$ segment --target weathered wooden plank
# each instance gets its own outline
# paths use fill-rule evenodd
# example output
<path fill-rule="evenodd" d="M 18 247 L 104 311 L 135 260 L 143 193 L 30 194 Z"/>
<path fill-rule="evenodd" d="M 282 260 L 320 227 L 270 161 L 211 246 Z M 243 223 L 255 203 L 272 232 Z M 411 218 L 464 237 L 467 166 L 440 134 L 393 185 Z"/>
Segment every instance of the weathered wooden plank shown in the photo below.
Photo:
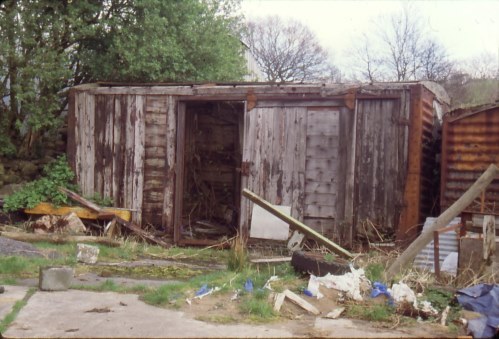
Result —
<path fill-rule="evenodd" d="M 103 190 L 101 193 L 103 197 L 113 197 L 113 157 L 114 137 L 113 133 L 114 127 L 114 96 L 107 96 L 105 103 L 105 121 L 103 153 Z"/>
<path fill-rule="evenodd" d="M 308 182 L 327 183 L 339 183 L 340 181 L 338 178 L 338 172 L 333 169 L 331 170 L 325 170 L 325 171 L 321 169 L 317 170 L 313 169 L 315 170 L 307 170 L 307 177 L 310 178 L 306 180 L 307 184 Z"/>
<path fill-rule="evenodd" d="M 145 152 L 146 159 L 153 158 L 163 158 L 164 160 L 166 153 L 166 147 L 165 145 L 159 146 L 151 146 L 147 144 L 147 142 L 146 141 Z M 165 143 L 163 139 L 163 144 Z M 166 159 L 165 162 L 166 164 Z"/>
<path fill-rule="evenodd" d="M 309 170 L 315 170 L 332 171 L 336 172 L 338 164 L 337 155 L 333 157 L 324 159 L 320 158 L 313 158 L 307 157 L 306 162 L 306 168 L 307 174 Z"/>
<path fill-rule="evenodd" d="M 135 116 L 134 141 L 134 148 L 135 148 L 133 160 L 133 173 L 132 204 L 134 211 L 132 219 L 136 224 L 140 226 L 142 221 L 142 208 L 143 202 L 144 180 L 144 164 L 145 154 L 144 150 L 145 140 L 145 121 L 144 117 L 145 111 L 145 96 L 137 96 L 135 103 Z"/>
<path fill-rule="evenodd" d="M 315 231 L 311 229 L 307 226 L 294 218 L 275 209 L 271 204 L 252 192 L 243 188 L 242 195 L 249 199 L 277 217 L 289 224 L 291 228 L 298 230 L 302 233 L 306 234 L 306 236 L 314 240 L 330 249 L 336 253 L 346 258 L 353 258 L 352 254 Z"/>
<path fill-rule="evenodd" d="M 156 113 L 146 112 L 145 117 L 145 121 L 146 127 L 159 126 L 167 127 L 166 126 L 167 124 L 166 117 L 167 119 L 166 112 Z"/>
<path fill-rule="evenodd" d="M 328 206 L 335 207 L 337 198 L 335 194 L 325 193 L 313 193 L 315 194 L 310 194 L 306 195 L 305 200 L 305 204 L 309 205 L 313 205 Z"/>
<path fill-rule="evenodd" d="M 317 147 L 334 148 L 338 148 L 340 144 L 339 139 L 339 135 L 307 135 L 306 141 L 307 151 L 308 153 L 308 149 Z"/>
<path fill-rule="evenodd" d="M 166 161 L 165 172 L 164 197 L 163 206 L 162 223 L 167 233 L 173 234 L 173 201 L 175 182 L 174 174 L 175 170 L 176 147 L 177 147 L 176 139 L 177 124 L 175 110 L 176 101 L 171 97 L 167 97 L 166 107 L 167 109 L 166 113 L 167 121 L 165 144 L 166 146 L 166 153 L 165 157 Z"/>
<path fill-rule="evenodd" d="M 328 218 L 335 218 L 336 214 L 336 207 L 334 206 L 330 206 L 310 205 L 305 205 L 305 209 L 304 216 L 307 217 Z"/>
<path fill-rule="evenodd" d="M 94 192 L 95 164 L 95 140 L 94 136 L 95 122 L 95 97 L 92 95 L 85 95 L 85 106 L 82 117 L 83 128 L 82 137 L 84 151 L 82 154 L 82 187 L 81 187 L 83 195 L 92 196 Z"/>
<path fill-rule="evenodd" d="M 114 115 L 113 138 L 113 152 L 112 169 L 113 177 L 112 184 L 113 200 L 116 205 L 124 207 L 125 206 L 124 195 L 124 176 L 125 178 L 124 169 L 125 150 L 126 142 L 125 140 L 126 136 L 126 122 L 127 96 L 114 96 Z"/>
<path fill-rule="evenodd" d="M 185 103 L 179 103 L 178 107 L 177 132 L 176 155 L 175 182 L 175 187 L 176 191 L 174 197 L 175 201 L 174 206 L 174 240 L 176 244 L 180 238 L 180 229 L 183 207 L 183 200 L 182 202 L 183 195 L 181 190 L 183 189 L 184 175 L 185 145 L 186 137 L 185 139 L 186 129 L 186 107 Z"/>
<path fill-rule="evenodd" d="M 167 97 L 163 95 L 147 95 L 146 100 L 146 109 L 145 107 L 146 115 L 146 123 L 148 123 L 148 119 L 156 115 L 161 116 L 159 123 L 166 124 L 166 120 L 167 102 Z M 153 114 L 158 113 L 160 114 Z"/>
<path fill-rule="evenodd" d="M 306 217 L 308 218 L 304 218 L 304 223 L 311 228 L 320 233 L 325 235 L 329 235 L 330 238 L 331 233 L 335 237 L 339 239 L 339 235 L 336 234 L 335 219 L 331 218 L 318 218 Z M 334 237 L 332 241 L 335 241 Z"/>
<path fill-rule="evenodd" d="M 312 147 L 307 147 L 306 154 L 307 159 L 327 159 L 334 160 L 337 164 L 338 158 L 338 147 L 330 148 L 323 146 L 316 146 L 318 147 L 310 148 Z"/>

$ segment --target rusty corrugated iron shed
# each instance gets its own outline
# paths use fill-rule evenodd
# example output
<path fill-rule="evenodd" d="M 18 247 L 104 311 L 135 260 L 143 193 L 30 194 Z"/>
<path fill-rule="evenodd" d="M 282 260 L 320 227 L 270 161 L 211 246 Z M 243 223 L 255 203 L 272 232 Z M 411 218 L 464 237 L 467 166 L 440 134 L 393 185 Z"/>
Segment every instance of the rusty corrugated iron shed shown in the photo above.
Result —
<path fill-rule="evenodd" d="M 499 165 L 499 103 L 497 103 L 462 109 L 453 110 L 444 116 L 441 173 L 441 210 L 446 209 L 461 196 L 486 169 L 492 163 Z M 494 180 L 487 190 L 482 198 L 484 203 L 479 199 L 466 209 L 470 212 L 482 212 L 499 213 L 499 180 Z"/>

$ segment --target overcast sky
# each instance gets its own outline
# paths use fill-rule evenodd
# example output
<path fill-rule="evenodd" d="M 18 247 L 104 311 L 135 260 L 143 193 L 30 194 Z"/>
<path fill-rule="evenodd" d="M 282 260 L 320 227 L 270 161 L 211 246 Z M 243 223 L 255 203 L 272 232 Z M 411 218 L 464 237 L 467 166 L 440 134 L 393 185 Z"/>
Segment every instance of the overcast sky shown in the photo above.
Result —
<path fill-rule="evenodd" d="M 243 0 L 241 6 L 242 13 L 249 19 L 269 15 L 278 15 L 284 18 L 291 18 L 299 20 L 310 28 L 317 36 L 322 45 L 331 53 L 333 61 L 341 68 L 347 67 L 349 54 L 348 52 L 356 38 L 362 33 L 373 29 L 373 21 L 381 15 L 392 13 L 401 9 L 401 1 L 342 1 L 324 0 L 320 1 L 302 0 L 287 1 L 281 0 Z M 492 53 L 497 56 L 499 52 L 499 1 L 411 1 L 414 8 L 419 12 L 427 26 L 436 38 L 446 47 L 449 54 L 453 60 L 460 61 L 485 52 Z"/>

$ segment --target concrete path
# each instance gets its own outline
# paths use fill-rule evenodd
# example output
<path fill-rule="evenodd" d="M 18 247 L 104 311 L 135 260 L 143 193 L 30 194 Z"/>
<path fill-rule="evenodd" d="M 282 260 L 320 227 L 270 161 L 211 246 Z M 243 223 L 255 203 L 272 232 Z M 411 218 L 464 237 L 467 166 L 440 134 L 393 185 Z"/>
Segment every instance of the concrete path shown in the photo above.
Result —
<path fill-rule="evenodd" d="M 284 324 L 277 326 L 229 325 L 216 325 L 190 319 L 181 312 L 169 310 L 148 305 L 139 300 L 137 295 L 106 292 L 101 293 L 75 290 L 69 290 L 62 292 L 36 292 L 30 299 L 28 303 L 21 311 L 16 319 L 3 335 L 6 339 L 11 337 L 22 338 L 44 337 L 49 338 L 62 337 L 97 338 L 130 337 L 137 338 L 172 337 L 176 338 L 189 337 L 289 337 L 294 335 L 286 329 Z"/>
<path fill-rule="evenodd" d="M 7 315 L 10 313 L 14 305 L 17 301 L 22 300 L 25 296 L 29 288 L 24 286 L 16 286 L 4 285 L 5 292 L 0 295 L 0 322 Z"/>
<path fill-rule="evenodd" d="M 69 290 L 61 292 L 49 292 L 37 291 L 22 309 L 15 320 L 2 335 L 6 338 L 31 338 L 35 337 L 54 338 L 66 337 L 91 338 L 139 337 L 144 338 L 177 338 L 188 337 L 192 338 L 253 337 L 319 337 L 342 338 L 437 337 L 443 337 L 451 335 L 441 327 L 428 325 L 423 326 L 419 325 L 409 328 L 391 329 L 376 327 L 376 323 L 347 319 L 330 319 L 307 317 L 300 321 L 286 320 L 275 324 L 255 325 L 240 324 L 230 325 L 218 325 L 195 320 L 185 313 L 148 305 L 138 299 L 138 295 L 109 292 L 95 292 L 76 290 Z M 28 288 L 19 286 L 6 286 L 5 294 L 0 294 L 0 321 L 8 313 L 16 301 L 24 298 Z"/>

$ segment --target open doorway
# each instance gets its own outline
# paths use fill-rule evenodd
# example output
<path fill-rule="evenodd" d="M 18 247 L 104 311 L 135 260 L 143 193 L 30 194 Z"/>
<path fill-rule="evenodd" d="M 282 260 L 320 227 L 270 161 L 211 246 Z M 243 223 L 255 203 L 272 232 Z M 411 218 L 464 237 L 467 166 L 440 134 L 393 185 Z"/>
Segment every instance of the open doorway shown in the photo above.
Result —
<path fill-rule="evenodd" d="M 207 244 L 231 237 L 237 232 L 239 216 L 241 189 L 241 171 L 243 131 L 244 102 L 221 101 L 185 102 L 184 138 L 182 166 L 183 177 L 181 181 L 176 181 L 183 186 L 177 188 L 175 193 L 181 195 L 177 201 L 182 203 L 175 209 L 182 214 L 176 218 L 180 224 L 178 235 L 180 243 L 189 244 Z"/>

